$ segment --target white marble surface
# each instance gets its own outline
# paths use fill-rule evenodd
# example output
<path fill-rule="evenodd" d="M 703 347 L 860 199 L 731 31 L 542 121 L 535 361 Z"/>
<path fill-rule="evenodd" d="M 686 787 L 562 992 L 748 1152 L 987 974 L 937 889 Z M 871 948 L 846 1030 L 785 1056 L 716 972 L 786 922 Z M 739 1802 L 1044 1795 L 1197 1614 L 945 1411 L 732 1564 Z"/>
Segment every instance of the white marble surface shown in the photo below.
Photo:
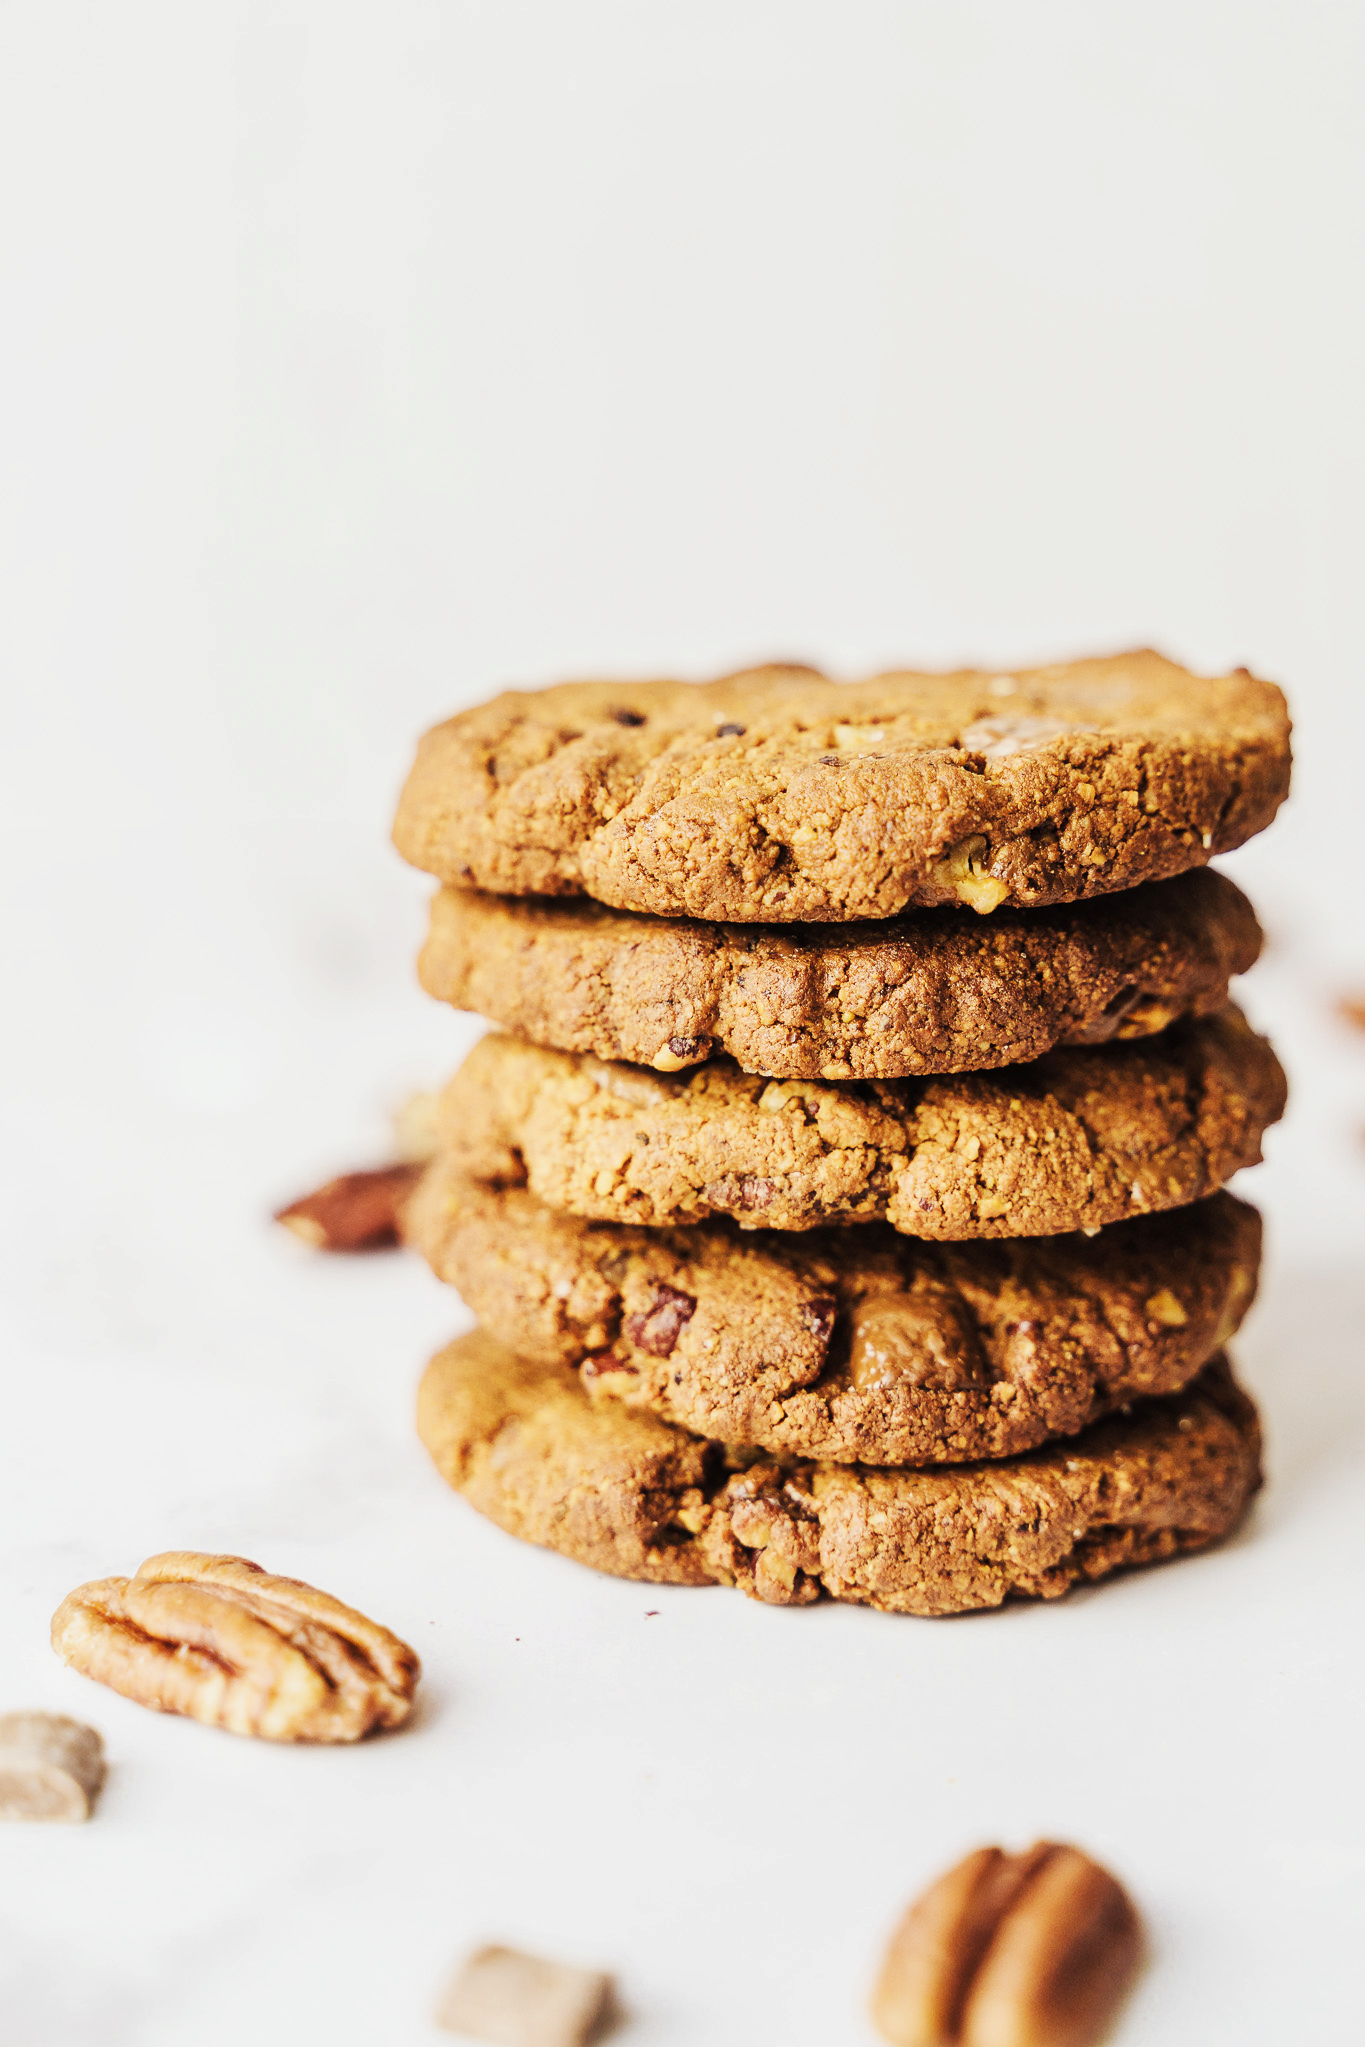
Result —
<path fill-rule="evenodd" d="M 1359 872 L 1361 444 L 1361 44 L 1350 11 L 1261 6 L 721 5 L 64 5 L 0 11 L 0 202 L 5 214 L 3 433 L 4 912 L 0 1705 L 70 1711 L 104 1730 L 112 1775 L 90 1827 L 6 1830 L 0 1853 L 0 2032 L 8 2047 L 434 2043 L 428 2012 L 448 1967 L 486 1936 L 617 1970 L 639 2047 L 871 2040 L 860 2008 L 883 1934 L 916 1886 L 980 1839 L 1078 1838 L 1123 1872 L 1150 1918 L 1155 1958 L 1119 2035 L 1125 2047 L 1355 2041 L 1365 1878 L 1359 1757 L 1365 1042 L 1332 1017 L 1334 996 L 1365 978 Z M 1238 1356 L 1266 1411 L 1270 1483 L 1245 1532 L 1221 1552 L 1042 1607 L 936 1624 L 614 1583 L 509 1541 L 445 1491 L 413 1438 L 415 1377 L 464 1311 L 411 1259 L 316 1259 L 269 1224 L 271 1206 L 328 1172 L 383 1155 L 389 1107 L 451 1067 L 474 1027 L 422 1000 L 411 976 L 425 890 L 384 844 L 395 787 L 420 726 L 510 678 L 716 667 L 771 649 L 857 671 L 889 656 L 1007 661 L 1139 640 L 1284 678 L 1299 720 L 1298 792 L 1275 830 L 1229 863 L 1263 908 L 1272 944 L 1244 999 L 1284 1052 L 1295 1100 L 1249 1187 L 1269 1216 L 1268 1279 Z M 415 1727 L 354 1752 L 281 1751 L 149 1715 L 59 1668 L 45 1643 L 50 1611 L 73 1584 L 175 1546 L 235 1549 L 350 1598 L 416 1643 L 428 1669 Z"/>

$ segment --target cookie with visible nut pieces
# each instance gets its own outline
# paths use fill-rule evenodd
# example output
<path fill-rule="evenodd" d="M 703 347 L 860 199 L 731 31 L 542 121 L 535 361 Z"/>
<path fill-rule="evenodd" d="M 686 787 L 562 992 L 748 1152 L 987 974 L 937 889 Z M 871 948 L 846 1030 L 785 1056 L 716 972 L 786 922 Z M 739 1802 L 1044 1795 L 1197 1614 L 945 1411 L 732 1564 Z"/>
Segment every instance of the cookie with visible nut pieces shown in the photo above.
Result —
<path fill-rule="evenodd" d="M 1054 1598 L 1076 1583 L 1203 1548 L 1234 1528 L 1259 1484 L 1259 1432 L 1255 1410 L 1219 1358 L 1184 1391 L 1111 1417 L 1065 1443 L 996 1462 L 926 1469 L 749 1460 L 637 1409 L 591 1401 L 570 1368 L 521 1360 L 481 1331 L 458 1340 L 431 1361 L 418 1394 L 418 1431 L 440 1473 L 480 1511 L 508 1532 L 614 1575 L 656 1583 L 733 1585 L 769 1605 L 806 1605 L 824 1595 L 893 1612 L 940 1615 L 999 1605 L 1009 1595 Z"/>
<path fill-rule="evenodd" d="M 894 916 L 909 905 L 963 904 L 986 914 L 1009 902 L 1029 908 L 1105 895 L 1201 866 L 1268 825 L 1289 787 L 1289 721 L 1280 690 L 1246 673 L 1199 677 L 1149 650 L 1013 673 L 886 674 L 857 685 L 835 683 L 812 670 L 774 665 L 706 684 L 595 682 L 500 695 L 427 733 L 401 799 L 393 836 L 403 857 L 448 883 L 510 894 L 576 895 L 655 914 L 748 922 L 837 922 Z"/>
<path fill-rule="evenodd" d="M 1260 1157 L 1260 1135 L 1284 1110 L 1285 1078 L 1269 1047 L 1231 1006 L 1215 1017 L 1175 1027 L 1151 1040 L 1059 1051 L 1001 1073 L 873 1082 L 765 1081 L 720 1058 L 679 1076 L 552 1051 L 501 1033 L 482 1038 L 447 1088 L 440 1108 L 440 1143 L 454 1165 L 489 1184 L 525 1184 L 550 1207 L 589 1218 L 666 1227 L 726 1214 L 749 1226 L 790 1230 L 885 1220 L 904 1234 L 940 1240 L 1051 1235 L 1190 1204 Z"/>
<path fill-rule="evenodd" d="M 934 1883 L 910 1908 L 893 1937 L 872 2002 L 877 2029 L 893 2047 L 1093 2047 L 1106 2036 L 1137 1970 L 1142 1944 L 1140 1921 L 1130 1899 L 1111 1874 L 1076 1848 L 1045 1842 L 1013 1857 L 994 1847 L 975 1851 Z"/>
<path fill-rule="evenodd" d="M 232 1732 L 286 1742 L 351 1742 L 377 1730 L 399 1726 L 411 1712 L 421 1666 L 415 1652 L 387 1629 L 304 1582 L 271 1574 L 244 1558 L 193 1553 L 165 1553 L 146 1560 L 133 1577 L 93 1581 L 68 1594 L 52 1620 L 52 1644 L 63 1661 L 122 1695 L 158 1711 L 182 1714 Z"/>
<path fill-rule="evenodd" d="M 886 1078 L 987 1069 L 1033 1060 L 1054 1047 L 1152 1035 L 1182 1016 L 1209 1015 L 1226 1002 L 1229 977 L 1250 969 L 1262 941 L 1251 905 L 1223 874 L 1200 870 L 1100 901 L 1029 911 L 1002 909 L 986 922 L 965 910 L 920 911 L 884 923 L 843 926 L 754 926 L 647 917 L 590 903 L 511 898 L 446 887 L 436 895 L 418 972 L 426 992 L 546 1046 L 675 1071 L 724 1052 L 744 1071 L 782 1078 Z"/>
<path fill-rule="evenodd" d="M 1081 1429 L 1120 1402 L 1180 1389 L 1233 1334 L 1254 1297 L 1260 1250 L 1260 1217 L 1225 1192 L 1183 1210 L 1119 1223 L 1095 1235 L 927 1245 L 878 1225 L 798 1233 L 740 1231 L 726 1219 L 668 1231 L 594 1222 L 550 1211 L 523 1188 L 484 1187 L 438 1160 L 408 1207 L 408 1237 L 493 1334 L 528 1359 L 576 1366 L 591 1397 L 643 1407 L 698 1434 L 783 1455 L 880 1464 L 957 1462 L 1009 1455 Z"/>

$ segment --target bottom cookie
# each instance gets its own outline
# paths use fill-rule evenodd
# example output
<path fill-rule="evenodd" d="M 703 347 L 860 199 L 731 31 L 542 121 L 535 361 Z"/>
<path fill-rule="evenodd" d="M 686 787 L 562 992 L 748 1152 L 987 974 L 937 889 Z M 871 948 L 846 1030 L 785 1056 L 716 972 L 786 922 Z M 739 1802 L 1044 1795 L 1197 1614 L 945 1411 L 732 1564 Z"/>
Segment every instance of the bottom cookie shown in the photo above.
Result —
<path fill-rule="evenodd" d="M 637 1409 L 591 1402 L 570 1367 L 521 1359 L 478 1330 L 441 1351 L 424 1374 L 418 1402 L 418 1432 L 442 1475 L 480 1511 L 509 1532 L 611 1574 L 655 1583 L 730 1584 L 769 1604 L 805 1604 L 825 1595 L 890 1611 L 937 1615 L 998 1606 L 1007 1596 L 1056 1597 L 1077 1582 L 1206 1547 L 1233 1529 L 1260 1483 L 1257 1411 L 1219 1356 L 1181 1393 L 1143 1403 L 1059 1444 L 1008 1459 L 935 1470 L 749 1460 Z"/>

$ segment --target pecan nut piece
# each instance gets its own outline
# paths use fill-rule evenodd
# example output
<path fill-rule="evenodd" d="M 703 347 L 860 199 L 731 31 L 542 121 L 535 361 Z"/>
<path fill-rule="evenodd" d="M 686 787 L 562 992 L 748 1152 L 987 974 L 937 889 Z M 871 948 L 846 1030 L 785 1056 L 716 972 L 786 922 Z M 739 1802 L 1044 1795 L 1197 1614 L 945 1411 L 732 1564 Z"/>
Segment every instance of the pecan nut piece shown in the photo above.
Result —
<path fill-rule="evenodd" d="M 105 1776 L 103 1742 L 97 1731 L 63 1716 L 39 1712 L 17 1712 L 0 1715 L 0 1820 L 82 1822 L 88 1819 Z"/>
<path fill-rule="evenodd" d="M 945 1874 L 912 1905 L 893 1937 L 873 2000 L 873 2016 L 882 2035 L 896 2047 L 1093 2047 L 1107 2032 L 1138 1968 L 1142 1932 L 1134 1907 L 1115 1878 L 1076 1848 L 1040 1842 L 1024 1854 L 1011 1856 L 994 1847 L 978 1850 Z"/>
<path fill-rule="evenodd" d="M 296 1580 L 267 1573 L 244 1558 L 167 1552 L 146 1560 L 132 1578 L 112 1578 L 80 1586 L 65 1599 L 52 1620 L 52 1645 L 65 1662 L 123 1695 L 159 1711 L 182 1714 L 233 1732 L 293 1742 L 348 1742 L 401 1723 L 410 1713 L 421 1666 L 416 1653 L 392 1633 L 328 1595 Z"/>
<path fill-rule="evenodd" d="M 719 1576 L 762 1602 L 774 1605 L 809 1604 L 820 1597 L 820 1523 L 805 1483 L 805 1469 L 760 1462 L 729 1478 L 705 1523 L 706 1545 Z"/>
<path fill-rule="evenodd" d="M 401 1242 L 403 1208 L 425 1169 L 420 1161 L 406 1161 L 375 1170 L 359 1171 L 340 1176 L 276 1212 L 274 1219 L 314 1248 L 332 1251 L 366 1251 L 393 1247 Z"/>

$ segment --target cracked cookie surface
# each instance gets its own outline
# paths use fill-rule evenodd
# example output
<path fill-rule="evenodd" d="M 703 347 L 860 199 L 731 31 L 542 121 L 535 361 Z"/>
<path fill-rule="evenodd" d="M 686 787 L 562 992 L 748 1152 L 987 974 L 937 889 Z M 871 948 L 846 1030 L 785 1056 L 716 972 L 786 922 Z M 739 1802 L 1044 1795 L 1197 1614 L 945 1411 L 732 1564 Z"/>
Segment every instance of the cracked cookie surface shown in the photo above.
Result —
<path fill-rule="evenodd" d="M 1225 1192 L 1179 1212 L 1116 1224 L 1099 1234 L 954 1245 L 921 1244 L 878 1225 L 804 1233 L 741 1232 L 725 1220 L 667 1231 L 591 1222 L 550 1211 L 523 1188 L 486 1188 L 438 1161 L 429 1171 L 408 1212 L 408 1236 L 493 1335 L 528 1361 L 576 1366 L 590 1397 L 646 1409 L 703 1436 L 783 1455 L 877 1464 L 929 1464 L 1008 1456 L 1081 1429 L 1121 1402 L 1180 1389 L 1233 1334 L 1254 1298 L 1260 1251 L 1260 1217 Z"/>
<path fill-rule="evenodd" d="M 1259 1431 L 1255 1411 L 1220 1357 L 1187 1389 L 1100 1422 L 1068 1442 L 997 1462 L 927 1470 L 819 1463 L 734 1465 L 722 1448 L 637 1410 L 590 1401 L 570 1367 L 522 1360 L 480 1330 L 450 1345 L 429 1364 L 419 1393 L 418 1432 L 442 1475 L 477 1509 L 510 1533 L 612 1574 L 657 1583 L 733 1585 L 770 1604 L 807 1604 L 823 1595 L 893 1611 L 936 1616 L 999 1605 L 1007 1596 L 1055 1597 L 1080 1581 L 1205 1547 L 1234 1528 L 1259 1483 Z"/>
<path fill-rule="evenodd" d="M 1202 678 L 1149 651 L 1012 673 L 886 674 L 860 684 L 837 684 L 808 669 L 768 666 L 710 683 L 583 683 L 502 695 L 439 726 L 424 737 L 397 811 L 394 842 L 407 860 L 450 884 L 508 894 L 587 895 L 624 909 L 739 922 L 836 922 L 893 916 L 909 905 L 964 904 L 979 912 L 1073 901 L 1187 871 L 1242 843 L 1270 821 L 1289 787 L 1289 724 L 1281 692 L 1245 672 Z"/>
<path fill-rule="evenodd" d="M 724 1058 L 675 1076 L 542 1048 L 500 1033 L 479 1041 L 438 1105 L 439 1146 L 461 1170 L 490 1184 L 525 1184 L 550 1207 L 590 1218 L 653 1225 L 690 1223 L 726 1213 L 748 1226 L 792 1230 L 883 1219 L 907 1235 L 936 1239 L 1054 1235 L 1187 1204 L 1218 1189 L 1236 1169 L 1259 1160 L 1261 1132 L 1283 1112 L 1285 1078 L 1269 1047 L 1231 1006 L 1210 1019 L 1175 1026 L 1155 1038 L 1095 1048 L 1069 1048 L 995 1074 L 868 1082 L 778 1081 L 744 1074 Z"/>
<path fill-rule="evenodd" d="M 985 920 L 966 910 L 921 911 L 880 925 L 764 927 L 654 918 L 589 903 L 553 903 L 447 888 L 436 895 L 418 973 L 428 994 L 484 1016 L 540 1044 L 677 1071 L 724 1052 L 745 1071 L 777 1077 L 880 1078 L 986 1069 L 1033 1060 L 1058 1044 L 1087 1044 L 1154 1034 L 1181 1016 L 1210 1014 L 1226 1002 L 1229 976 L 1248 971 L 1260 951 L 1260 930 L 1246 897 L 1222 874 L 1200 870 L 1105 900 L 1034 911 L 1001 910 Z"/>

